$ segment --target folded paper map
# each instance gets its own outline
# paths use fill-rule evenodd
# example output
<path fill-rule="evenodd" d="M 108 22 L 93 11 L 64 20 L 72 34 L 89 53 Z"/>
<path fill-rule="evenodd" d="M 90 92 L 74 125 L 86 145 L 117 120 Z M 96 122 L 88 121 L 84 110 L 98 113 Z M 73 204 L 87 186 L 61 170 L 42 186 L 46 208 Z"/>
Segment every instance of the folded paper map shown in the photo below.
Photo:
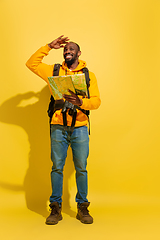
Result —
<path fill-rule="evenodd" d="M 75 93 L 75 90 L 73 85 L 72 80 L 70 76 L 55 76 L 53 77 L 48 77 L 49 83 L 51 88 L 52 94 L 55 100 L 60 99 L 64 98 L 63 97 L 63 94 L 71 94 L 68 92 L 68 88 L 69 89 Z"/>
<path fill-rule="evenodd" d="M 48 77 L 48 79 L 52 93 L 53 96 L 55 100 L 63 98 L 63 94 L 67 94 L 70 95 L 70 93 L 68 91 L 69 88 L 70 90 L 78 95 L 87 96 L 87 89 L 85 77 L 85 74 L 73 74 L 75 75 L 57 76 Z"/>

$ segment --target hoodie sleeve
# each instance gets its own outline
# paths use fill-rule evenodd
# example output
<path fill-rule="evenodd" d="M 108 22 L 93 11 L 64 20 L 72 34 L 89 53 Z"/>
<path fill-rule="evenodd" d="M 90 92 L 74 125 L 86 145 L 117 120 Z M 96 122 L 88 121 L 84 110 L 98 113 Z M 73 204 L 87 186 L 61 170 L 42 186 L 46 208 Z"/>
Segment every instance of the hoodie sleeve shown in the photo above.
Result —
<path fill-rule="evenodd" d="M 101 104 L 100 95 L 97 83 L 97 80 L 94 74 L 95 73 L 89 72 L 90 80 L 90 88 L 89 86 L 90 99 L 86 98 L 84 98 L 82 99 L 83 103 L 82 102 L 81 108 L 85 110 L 92 110 L 97 109 L 100 105 Z"/>
<path fill-rule="evenodd" d="M 26 64 L 27 67 L 33 72 L 39 76 L 43 79 L 48 83 L 48 76 L 52 76 L 53 72 L 53 65 L 48 65 L 44 63 L 42 63 L 43 58 L 48 55 L 48 54 L 51 49 L 47 44 L 36 51 L 29 59 Z"/>

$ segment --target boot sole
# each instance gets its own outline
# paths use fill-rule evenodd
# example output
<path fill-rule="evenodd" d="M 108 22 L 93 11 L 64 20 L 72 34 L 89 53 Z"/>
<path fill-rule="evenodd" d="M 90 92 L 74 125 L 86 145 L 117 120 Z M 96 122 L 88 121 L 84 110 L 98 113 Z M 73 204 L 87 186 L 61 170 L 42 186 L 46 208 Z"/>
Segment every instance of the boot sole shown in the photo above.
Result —
<path fill-rule="evenodd" d="M 92 224 L 93 222 L 93 220 L 89 221 L 82 220 L 78 214 L 76 215 L 76 219 L 77 219 L 81 221 L 81 223 L 88 224 Z"/>
<path fill-rule="evenodd" d="M 53 222 L 53 221 L 51 222 L 47 221 L 49 222 L 44 222 L 48 225 L 56 225 L 59 221 L 63 219 L 62 215 L 60 216 L 59 217 L 58 221 Z"/>

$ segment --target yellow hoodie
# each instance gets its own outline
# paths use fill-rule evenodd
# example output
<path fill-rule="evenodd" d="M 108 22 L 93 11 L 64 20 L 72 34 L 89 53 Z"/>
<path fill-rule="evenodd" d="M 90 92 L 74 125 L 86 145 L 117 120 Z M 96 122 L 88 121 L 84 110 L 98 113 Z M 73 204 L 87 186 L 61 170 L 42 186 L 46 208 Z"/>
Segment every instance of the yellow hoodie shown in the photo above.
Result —
<path fill-rule="evenodd" d="M 48 77 L 49 77 L 53 75 L 53 71 L 54 65 L 50 65 L 43 63 L 42 64 L 43 57 L 48 55 L 48 54 L 51 49 L 48 45 L 48 44 L 42 47 L 33 54 L 27 62 L 26 65 L 29 69 L 46 81 L 49 86 Z M 86 98 L 82 98 L 83 104 L 82 102 L 81 108 L 85 110 L 91 110 L 96 109 L 100 106 L 101 102 L 98 88 L 97 81 L 95 75 L 91 72 L 89 70 L 90 84 L 89 90 L 90 94 L 90 99 Z M 62 63 L 62 67 L 60 67 L 59 75 L 62 76 L 66 75 L 78 74 L 82 73 L 82 69 L 86 66 L 86 62 L 81 60 L 79 60 L 79 64 L 76 69 L 72 70 L 72 71 L 68 69 L 66 63 L 64 62 Z M 86 115 L 79 110 L 77 110 L 77 115 L 76 120 L 75 127 L 87 125 L 88 123 L 88 119 Z M 52 118 L 51 124 L 58 124 L 63 125 L 63 120 L 61 112 L 61 110 L 57 110 L 54 114 Z M 72 118 L 68 113 L 67 116 L 67 125 L 71 127 Z"/>

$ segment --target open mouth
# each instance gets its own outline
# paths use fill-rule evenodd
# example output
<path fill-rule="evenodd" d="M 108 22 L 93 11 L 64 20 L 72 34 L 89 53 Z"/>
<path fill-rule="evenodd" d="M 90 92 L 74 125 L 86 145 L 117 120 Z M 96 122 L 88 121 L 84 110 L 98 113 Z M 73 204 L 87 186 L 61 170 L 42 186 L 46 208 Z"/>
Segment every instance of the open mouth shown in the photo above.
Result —
<path fill-rule="evenodd" d="M 67 54 L 66 56 L 65 54 L 65 59 L 71 59 L 72 57 L 72 55 L 71 54 Z"/>

